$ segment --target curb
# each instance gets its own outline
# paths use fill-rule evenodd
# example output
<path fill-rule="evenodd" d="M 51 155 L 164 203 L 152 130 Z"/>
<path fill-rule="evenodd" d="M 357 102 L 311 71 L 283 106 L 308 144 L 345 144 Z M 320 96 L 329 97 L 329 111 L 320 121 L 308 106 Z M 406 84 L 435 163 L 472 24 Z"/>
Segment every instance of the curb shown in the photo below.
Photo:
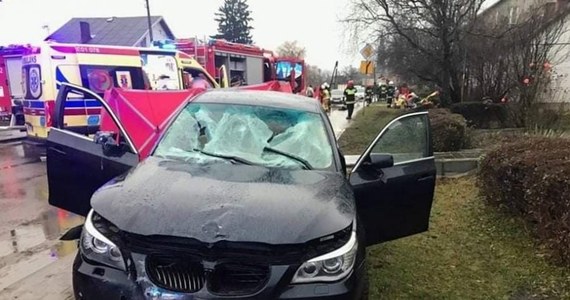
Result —
<path fill-rule="evenodd" d="M 0 138 L 0 144 L 15 142 L 23 140 L 27 138 L 25 136 L 23 137 L 18 137 L 4 138 L 6 139 Z"/>

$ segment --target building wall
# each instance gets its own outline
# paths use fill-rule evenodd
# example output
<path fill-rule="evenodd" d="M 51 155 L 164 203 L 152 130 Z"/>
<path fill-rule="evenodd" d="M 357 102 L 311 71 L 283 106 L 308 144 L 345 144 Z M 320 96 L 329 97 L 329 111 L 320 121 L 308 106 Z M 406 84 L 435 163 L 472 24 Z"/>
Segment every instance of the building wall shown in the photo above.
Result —
<path fill-rule="evenodd" d="M 523 20 L 521 17 L 524 13 L 538 8 L 545 8 L 547 4 L 556 5 L 557 0 L 503 0 L 483 12 L 485 18 L 489 21 L 495 22 L 503 18 L 507 18 L 510 23 L 514 24 Z M 564 2 L 559 0 L 557 1 Z"/>
<path fill-rule="evenodd" d="M 550 86 L 543 95 L 542 102 L 554 104 L 565 102 L 570 103 L 570 18 L 566 17 L 564 28 L 562 30 L 563 33 L 558 41 L 559 45 L 554 45 L 552 51 L 553 55 L 551 63 L 552 67 L 552 82 Z M 519 16 L 516 21 L 523 21 L 520 15 L 539 7 L 544 7 L 549 4 L 554 6 L 558 2 L 557 9 L 563 9 L 568 2 L 567 0 L 502 0 L 483 13 L 486 20 L 491 22 L 496 21 L 501 17 L 509 18 L 515 11 Z"/>
<path fill-rule="evenodd" d="M 552 76 L 552 84 L 544 100 L 546 102 L 570 102 L 570 45 L 568 44 L 570 41 L 570 19 L 567 15 L 564 26 L 562 30 L 562 34 L 558 41 L 559 45 L 555 45 L 552 50 L 553 59 L 550 63 L 553 65 Z"/>
<path fill-rule="evenodd" d="M 162 24 L 163 23 L 159 23 L 153 26 L 153 39 L 156 40 L 162 40 L 169 39 L 172 37 L 168 36 L 168 35 L 166 30 Z M 141 41 L 136 45 L 134 46 L 143 47 L 149 47 L 151 46 L 150 39 L 150 35 L 147 33 Z"/>

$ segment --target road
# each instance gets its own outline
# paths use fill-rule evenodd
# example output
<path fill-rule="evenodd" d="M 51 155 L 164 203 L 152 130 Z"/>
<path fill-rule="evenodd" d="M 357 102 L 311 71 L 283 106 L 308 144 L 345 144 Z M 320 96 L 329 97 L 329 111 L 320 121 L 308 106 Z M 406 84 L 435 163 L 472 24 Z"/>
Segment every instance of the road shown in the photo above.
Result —
<path fill-rule="evenodd" d="M 71 265 L 77 249 L 75 242 L 62 242 L 57 239 L 70 228 L 83 223 L 82 217 L 51 207 L 48 203 L 48 188 L 45 163 L 39 159 L 25 158 L 21 142 L 0 143 L 0 299 L 53 300 L 72 299 L 71 278 Z M 334 110 L 329 118 L 338 137 L 351 122 L 346 119 L 346 111 L 338 111 Z M 362 108 L 360 103 L 356 108 L 355 112 Z"/>
<path fill-rule="evenodd" d="M 50 206 L 47 201 L 48 190 L 45 163 L 38 159 L 25 158 L 21 142 L 13 142 L 0 144 L 0 299 L 65 299 L 71 296 L 69 266 L 76 249 L 75 242 L 61 242 L 57 240 L 67 229 L 82 223 L 82 218 Z M 59 272 L 55 271 L 64 268 Z"/>

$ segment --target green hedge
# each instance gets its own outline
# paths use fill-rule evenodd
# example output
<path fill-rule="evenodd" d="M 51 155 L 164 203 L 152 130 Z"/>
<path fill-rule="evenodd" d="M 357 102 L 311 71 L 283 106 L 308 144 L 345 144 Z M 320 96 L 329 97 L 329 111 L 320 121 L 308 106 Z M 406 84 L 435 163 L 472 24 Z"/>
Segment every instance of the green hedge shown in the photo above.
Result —
<path fill-rule="evenodd" d="M 509 113 L 507 105 L 494 103 L 490 104 L 485 104 L 481 102 L 465 102 L 461 103 L 456 103 L 450 106 L 450 110 L 454 113 L 462 115 L 468 122 L 469 126 L 482 129 L 497 128 L 502 128 L 509 127 Z"/>
<path fill-rule="evenodd" d="M 465 118 L 458 114 L 452 114 L 448 109 L 432 109 L 428 111 L 431 123 L 434 151 L 439 152 L 457 151 L 468 147 L 470 143 L 468 126 Z"/>
<path fill-rule="evenodd" d="M 526 137 L 518 141 L 502 145 L 487 155 L 482 161 L 478 178 L 479 185 L 483 196 L 488 202 L 505 208 L 510 212 L 523 218 L 533 225 L 538 238 L 551 252 L 553 257 L 564 264 L 570 266 L 570 140 L 560 138 Z"/>

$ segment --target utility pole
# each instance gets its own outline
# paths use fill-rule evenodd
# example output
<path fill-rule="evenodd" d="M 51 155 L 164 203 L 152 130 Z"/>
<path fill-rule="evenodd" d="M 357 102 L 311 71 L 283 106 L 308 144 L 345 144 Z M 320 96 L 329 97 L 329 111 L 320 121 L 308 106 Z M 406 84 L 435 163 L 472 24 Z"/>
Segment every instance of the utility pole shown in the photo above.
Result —
<path fill-rule="evenodd" d="M 149 31 L 150 43 L 148 44 L 152 44 L 153 42 L 153 37 L 152 24 L 150 11 L 149 0 L 145 0 L 146 4 L 147 15 L 148 29 Z"/>

